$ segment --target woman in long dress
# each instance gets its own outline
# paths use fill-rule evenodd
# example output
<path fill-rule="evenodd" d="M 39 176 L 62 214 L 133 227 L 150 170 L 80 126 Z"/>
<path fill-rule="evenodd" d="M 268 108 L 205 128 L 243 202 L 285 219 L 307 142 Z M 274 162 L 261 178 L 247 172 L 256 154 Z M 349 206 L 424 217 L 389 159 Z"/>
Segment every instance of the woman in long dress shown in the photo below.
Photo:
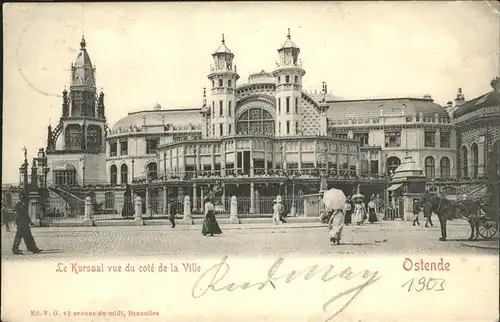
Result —
<path fill-rule="evenodd" d="M 125 217 L 133 217 L 134 215 L 134 209 L 132 197 L 132 191 L 131 186 L 127 184 L 126 187 L 124 194 L 124 203 L 122 209 L 122 216 Z"/>
<path fill-rule="evenodd" d="M 221 234 L 222 232 L 219 226 L 215 217 L 215 207 L 209 198 L 205 198 L 205 205 L 204 203 L 205 213 L 204 220 L 202 230 L 202 234 L 206 236 L 207 235 L 212 236 L 215 234 Z"/>
<path fill-rule="evenodd" d="M 282 207 L 281 203 L 277 202 L 277 200 L 274 200 L 273 203 L 273 218 L 272 216 L 273 223 L 277 225 L 278 224 L 282 221 L 280 221 L 280 216 L 282 211 Z"/>
<path fill-rule="evenodd" d="M 339 210 L 330 211 L 330 216 L 328 224 L 330 242 L 334 244 L 340 244 L 340 242 L 342 235 L 342 230 L 344 226 L 345 220 L 345 216 L 343 210 L 339 209 Z"/>
<path fill-rule="evenodd" d="M 346 225 L 351 223 L 352 219 L 352 204 L 349 196 L 346 200 L 345 205 L 345 223 Z"/>
<path fill-rule="evenodd" d="M 368 204 L 368 212 L 369 214 L 368 219 L 370 223 L 373 223 L 377 221 L 376 202 L 375 204 L 374 197 L 373 195 L 372 198 Z"/>
<path fill-rule="evenodd" d="M 363 222 L 365 218 L 365 214 L 366 212 L 364 204 L 362 203 L 360 198 L 357 198 L 355 202 L 354 209 L 353 222 L 357 224 L 357 225 L 361 225 Z"/>

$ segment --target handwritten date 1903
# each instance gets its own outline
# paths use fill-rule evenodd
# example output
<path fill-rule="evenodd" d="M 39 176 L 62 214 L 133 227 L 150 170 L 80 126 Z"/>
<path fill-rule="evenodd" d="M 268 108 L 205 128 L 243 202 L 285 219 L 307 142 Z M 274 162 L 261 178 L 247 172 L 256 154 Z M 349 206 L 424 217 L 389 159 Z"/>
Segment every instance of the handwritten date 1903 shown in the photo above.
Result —
<path fill-rule="evenodd" d="M 438 292 L 440 291 L 444 291 L 445 280 L 440 278 L 433 278 L 431 277 L 429 278 L 422 277 L 417 280 L 413 278 L 409 280 L 400 287 L 408 286 L 408 292 L 414 291 L 419 292 L 426 290 L 427 291 L 434 291 Z"/>

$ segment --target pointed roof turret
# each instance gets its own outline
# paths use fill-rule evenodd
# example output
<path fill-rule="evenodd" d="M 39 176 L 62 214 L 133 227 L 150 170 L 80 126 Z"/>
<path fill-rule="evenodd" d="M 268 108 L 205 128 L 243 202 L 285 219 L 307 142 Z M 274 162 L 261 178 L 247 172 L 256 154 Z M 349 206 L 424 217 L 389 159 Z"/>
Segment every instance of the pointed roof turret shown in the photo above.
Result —
<path fill-rule="evenodd" d="M 278 50 L 289 48 L 293 48 L 298 49 L 300 48 L 291 40 L 290 29 L 291 28 L 288 28 L 288 32 L 286 41 L 283 44 Z"/>
<path fill-rule="evenodd" d="M 221 43 L 217 50 L 213 53 L 214 55 L 217 54 L 221 53 L 232 54 L 231 50 L 225 45 L 225 41 L 224 34 L 222 34 L 222 38 Z"/>
<path fill-rule="evenodd" d="M 83 35 L 80 44 L 80 50 L 76 58 L 71 67 L 72 71 L 71 80 L 71 86 L 82 86 L 95 87 L 95 81 L 94 68 L 91 61 L 86 49 L 86 41 Z"/>

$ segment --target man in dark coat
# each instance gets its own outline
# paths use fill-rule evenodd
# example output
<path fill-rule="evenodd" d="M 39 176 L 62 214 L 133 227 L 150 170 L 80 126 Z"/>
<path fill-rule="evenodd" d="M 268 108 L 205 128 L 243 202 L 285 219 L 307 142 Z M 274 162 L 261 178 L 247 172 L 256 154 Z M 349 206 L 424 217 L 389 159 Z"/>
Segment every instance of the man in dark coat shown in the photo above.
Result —
<path fill-rule="evenodd" d="M 169 213 L 169 221 L 171 222 L 172 226 L 172 228 L 175 228 L 176 224 L 175 223 L 175 216 L 177 213 L 177 201 L 175 197 L 171 196 L 170 200 L 171 198 Z"/>
<path fill-rule="evenodd" d="M 16 214 L 16 218 L 17 230 L 14 241 L 12 249 L 13 253 L 18 255 L 23 253 L 19 250 L 20 243 L 23 238 L 24 242 L 28 251 L 35 253 L 39 253 L 43 250 L 37 247 L 34 239 L 32 235 L 30 226 L 31 220 L 28 213 L 28 199 L 25 193 L 21 193 L 19 202 L 15 205 Z"/>
<path fill-rule="evenodd" d="M 417 225 L 416 224 L 420 225 L 418 216 L 420 212 L 421 208 L 420 206 L 420 202 L 416 199 L 415 198 L 413 205 L 413 209 L 414 217 L 413 226 Z"/>

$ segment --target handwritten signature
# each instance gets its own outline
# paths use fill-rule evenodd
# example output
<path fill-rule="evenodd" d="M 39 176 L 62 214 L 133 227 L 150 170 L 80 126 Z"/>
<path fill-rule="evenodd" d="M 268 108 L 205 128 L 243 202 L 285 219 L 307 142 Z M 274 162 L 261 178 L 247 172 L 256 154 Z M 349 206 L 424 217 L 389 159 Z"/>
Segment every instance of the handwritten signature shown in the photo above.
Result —
<path fill-rule="evenodd" d="M 350 266 L 338 272 L 334 272 L 335 268 L 333 264 L 322 267 L 318 265 L 311 265 L 299 271 L 294 270 L 282 275 L 278 275 L 278 271 L 284 259 L 279 257 L 269 268 L 265 279 L 259 282 L 228 283 L 224 285 L 222 280 L 228 273 L 230 269 L 229 265 L 226 261 L 228 257 L 227 255 L 222 258 L 220 262 L 204 272 L 192 288 L 192 296 L 195 298 L 201 298 L 210 290 L 217 292 L 225 290 L 231 292 L 239 289 L 243 290 L 253 288 L 260 290 L 264 289 L 268 285 L 276 290 L 276 281 L 284 280 L 288 284 L 292 283 L 297 277 L 302 276 L 304 280 L 309 280 L 314 277 L 321 274 L 321 281 L 328 282 L 337 279 L 351 280 L 361 278 L 361 282 L 346 290 L 339 292 L 327 300 L 323 305 L 323 311 L 326 312 L 327 308 L 341 298 L 348 299 L 348 301 L 324 321 L 329 321 L 339 314 L 359 295 L 361 291 L 381 278 L 377 271 L 371 272 L 367 270 L 363 270 L 359 272 L 353 272 Z"/>

